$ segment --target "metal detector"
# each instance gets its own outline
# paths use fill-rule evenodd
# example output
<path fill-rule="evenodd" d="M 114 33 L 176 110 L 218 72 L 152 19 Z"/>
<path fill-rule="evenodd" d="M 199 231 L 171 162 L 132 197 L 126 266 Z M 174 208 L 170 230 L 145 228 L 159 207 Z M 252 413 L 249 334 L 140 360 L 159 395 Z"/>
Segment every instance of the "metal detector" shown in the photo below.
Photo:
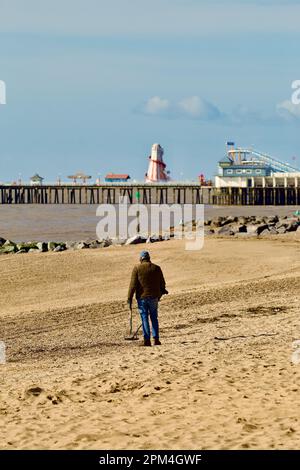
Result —
<path fill-rule="evenodd" d="M 138 333 L 142 326 L 142 324 L 139 325 L 139 326 L 133 334 L 133 319 L 132 306 L 130 309 L 130 331 L 129 336 L 125 337 L 124 339 L 128 341 L 137 340 L 138 340 Z"/>

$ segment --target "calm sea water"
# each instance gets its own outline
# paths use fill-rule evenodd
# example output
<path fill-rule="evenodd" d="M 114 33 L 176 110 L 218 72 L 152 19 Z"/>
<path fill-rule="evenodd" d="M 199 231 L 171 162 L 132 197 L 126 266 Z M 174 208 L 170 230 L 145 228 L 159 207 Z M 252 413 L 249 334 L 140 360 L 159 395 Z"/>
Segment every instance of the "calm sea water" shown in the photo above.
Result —
<path fill-rule="evenodd" d="M 100 219 L 96 215 L 97 205 L 49 205 L 45 206 L 37 205 L 16 205 L 8 206 L 4 205 L 0 207 L 0 236 L 15 241 L 57 241 L 96 239 L 96 226 Z M 275 214 L 282 215 L 290 215 L 300 207 L 294 206 L 266 206 L 262 207 L 256 206 L 235 206 L 227 207 L 205 206 L 205 218 L 221 215 L 271 215 Z"/>

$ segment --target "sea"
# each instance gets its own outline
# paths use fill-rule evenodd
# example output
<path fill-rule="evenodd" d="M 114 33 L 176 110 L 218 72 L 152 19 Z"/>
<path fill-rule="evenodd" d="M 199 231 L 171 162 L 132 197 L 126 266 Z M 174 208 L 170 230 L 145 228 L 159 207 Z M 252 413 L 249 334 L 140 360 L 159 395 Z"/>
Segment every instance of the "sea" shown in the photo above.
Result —
<path fill-rule="evenodd" d="M 32 241 L 77 241 L 97 238 L 96 228 L 100 218 L 96 213 L 98 205 L 0 205 L 0 237 L 17 242 Z M 270 216 L 276 214 L 282 216 L 292 216 L 293 212 L 300 209 L 298 206 L 216 206 L 208 205 L 204 207 L 204 215 L 205 219 L 219 216 Z"/>

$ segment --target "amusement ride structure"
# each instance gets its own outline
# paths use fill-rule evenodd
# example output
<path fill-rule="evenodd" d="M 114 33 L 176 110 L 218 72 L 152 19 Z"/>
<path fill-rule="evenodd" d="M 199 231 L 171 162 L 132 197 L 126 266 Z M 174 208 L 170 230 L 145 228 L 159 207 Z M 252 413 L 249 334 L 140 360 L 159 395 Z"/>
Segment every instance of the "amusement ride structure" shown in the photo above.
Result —
<path fill-rule="evenodd" d="M 169 176 L 169 172 L 166 172 L 166 165 L 163 161 L 163 157 L 164 151 L 162 147 L 158 144 L 153 144 L 151 151 L 151 156 L 149 156 L 149 163 L 148 170 L 146 174 L 146 182 L 149 183 L 166 182 L 170 180 Z"/>
<path fill-rule="evenodd" d="M 251 148 L 233 148 L 233 143 L 229 143 L 232 144 L 228 146 L 227 155 L 224 159 L 221 160 L 221 165 L 227 162 L 233 165 L 244 165 L 248 166 L 253 165 L 262 165 L 268 170 L 270 174 L 279 172 L 282 173 L 296 173 L 300 171 L 299 169 L 295 167 L 288 163 L 280 161 L 280 160 L 269 155 L 255 150 Z"/>

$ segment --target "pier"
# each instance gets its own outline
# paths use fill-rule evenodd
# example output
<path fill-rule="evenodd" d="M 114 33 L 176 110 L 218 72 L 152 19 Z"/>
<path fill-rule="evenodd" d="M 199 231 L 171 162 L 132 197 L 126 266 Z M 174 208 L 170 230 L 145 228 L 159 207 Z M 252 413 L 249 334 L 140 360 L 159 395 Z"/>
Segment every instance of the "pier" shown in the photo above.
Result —
<path fill-rule="evenodd" d="M 296 185 L 292 187 L 226 187 L 222 188 L 202 186 L 196 183 L 183 183 L 147 184 L 143 183 L 129 184 L 115 184 L 89 185 L 10 185 L 0 185 L 0 204 L 96 204 L 118 204 L 120 199 L 126 197 L 129 204 L 204 204 L 227 205 L 300 205 L 300 187 Z"/>
<path fill-rule="evenodd" d="M 51 185 L 24 186 L 26 185 L 14 186 L 0 186 L 0 204 L 104 204 L 118 204 L 120 199 L 126 197 L 129 204 L 139 203 L 146 204 L 183 204 L 188 203 L 192 204 L 209 203 L 211 191 L 211 188 L 205 188 L 206 192 L 197 184 L 180 185 L 164 184 L 114 184 L 92 185 L 63 185 L 59 186 Z"/>

